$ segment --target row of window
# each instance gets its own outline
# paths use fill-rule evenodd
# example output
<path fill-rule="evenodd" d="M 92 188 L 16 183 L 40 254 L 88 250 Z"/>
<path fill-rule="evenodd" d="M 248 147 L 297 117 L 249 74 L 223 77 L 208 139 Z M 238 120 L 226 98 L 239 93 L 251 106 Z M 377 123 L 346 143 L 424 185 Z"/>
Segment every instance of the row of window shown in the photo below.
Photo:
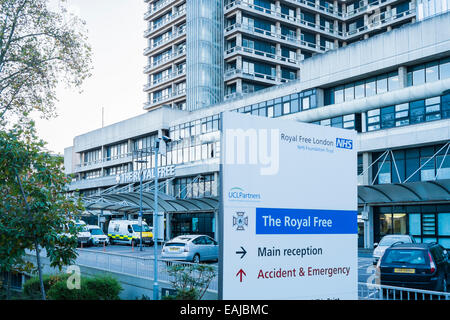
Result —
<path fill-rule="evenodd" d="M 372 153 L 372 159 L 376 161 L 372 169 L 373 179 L 375 179 L 374 183 L 379 184 L 401 183 L 403 182 L 428 181 L 436 179 L 450 179 L 450 154 L 448 145 L 437 145 L 418 148 L 412 148 L 396 150 L 391 153 L 383 154 L 382 152 Z"/>
<path fill-rule="evenodd" d="M 417 242 L 437 242 L 446 248 L 450 248 L 450 206 L 448 205 L 431 205 L 409 206 L 377 207 L 374 208 L 374 239 L 377 243 L 384 235 L 391 234 L 409 234 L 413 236 Z"/>
<path fill-rule="evenodd" d="M 335 104 L 371 96 L 399 89 L 401 87 L 398 71 L 388 73 L 354 82 L 349 83 L 324 90 L 325 105 Z M 450 58 L 438 60 L 432 62 L 407 68 L 407 86 L 419 85 L 428 82 L 450 78 Z"/>
<path fill-rule="evenodd" d="M 218 131 L 220 122 L 219 119 L 219 114 L 207 117 L 189 122 L 170 127 L 169 135 L 173 141 L 178 141 L 176 140 L 184 139 L 189 137 L 198 136 L 202 134 Z"/>
<path fill-rule="evenodd" d="M 374 109 L 367 111 L 367 131 L 371 131 L 407 125 L 443 119 L 450 118 L 450 93 L 442 96 L 438 96 L 406 103 Z"/>
<path fill-rule="evenodd" d="M 114 159 L 127 154 L 128 152 L 128 143 L 126 142 L 122 142 L 124 143 L 121 143 L 109 146 L 106 147 L 106 156 L 107 160 L 109 160 Z"/>
<path fill-rule="evenodd" d="M 390 73 L 384 74 L 378 76 L 354 82 L 324 90 L 324 104 L 327 105 L 342 103 L 344 102 L 371 96 L 382 93 L 395 90 L 400 88 L 398 72 L 394 72 Z"/>
<path fill-rule="evenodd" d="M 232 110 L 241 113 L 246 113 L 273 118 L 306 110 L 310 109 L 317 108 L 316 90 L 314 89 L 312 90 L 308 90 L 298 93 L 289 95 L 279 98 L 266 101 L 260 103 L 247 106 Z"/>
<path fill-rule="evenodd" d="M 324 119 L 320 121 L 312 122 L 315 124 L 326 126 L 341 128 L 352 130 L 357 130 L 355 131 L 361 132 L 361 114 L 357 113 L 359 114 L 350 114 L 336 117 L 328 119 Z"/>
<path fill-rule="evenodd" d="M 428 63 L 415 66 L 408 68 L 407 73 L 407 86 L 419 85 L 424 83 L 450 78 L 450 58 L 446 58 Z"/>
<path fill-rule="evenodd" d="M 214 174 L 208 174 L 206 175 L 202 175 L 200 178 L 195 176 L 183 178 L 178 178 L 174 180 L 173 185 L 173 196 L 180 198 L 199 198 L 211 196 L 217 196 L 217 184 L 214 180 Z"/>
<path fill-rule="evenodd" d="M 158 154 L 158 166 L 164 166 L 187 163 L 189 162 L 205 160 L 216 158 L 220 157 L 220 141 L 182 147 L 178 148 L 176 144 L 168 143 L 166 155 Z M 155 166 L 155 159 L 154 155 L 149 155 L 138 158 L 140 161 L 144 160 L 145 162 L 134 162 L 133 170 L 139 170 L 142 168 L 150 168 Z"/>

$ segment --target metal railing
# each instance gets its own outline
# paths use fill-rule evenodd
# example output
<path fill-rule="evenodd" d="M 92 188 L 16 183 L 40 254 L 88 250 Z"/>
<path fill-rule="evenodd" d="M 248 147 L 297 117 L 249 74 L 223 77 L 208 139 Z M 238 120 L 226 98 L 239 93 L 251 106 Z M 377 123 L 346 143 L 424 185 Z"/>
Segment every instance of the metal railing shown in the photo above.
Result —
<path fill-rule="evenodd" d="M 144 32 L 144 36 L 147 37 L 157 30 L 158 29 L 167 25 L 171 22 L 175 20 L 186 13 L 186 11 L 184 8 L 180 10 L 171 15 L 167 16 L 163 19 L 157 23 L 152 25 L 151 27 Z"/>
<path fill-rule="evenodd" d="M 316 43 L 305 41 L 301 37 L 288 34 L 281 34 L 281 30 L 279 27 L 275 32 L 272 30 L 267 30 L 255 27 L 252 24 L 236 23 L 235 24 L 225 27 L 225 33 L 228 33 L 236 29 L 238 29 L 244 32 L 247 32 L 253 35 L 261 35 L 269 38 L 287 42 L 290 44 L 294 44 L 298 46 L 312 50 L 316 50 L 321 53 L 331 49 Z"/>
<path fill-rule="evenodd" d="M 396 287 L 384 285 L 365 283 L 360 282 L 358 285 L 358 300 L 450 300 L 450 293 L 433 291 L 401 287 Z"/>
<path fill-rule="evenodd" d="M 241 76 L 245 76 L 252 79 L 259 80 L 264 80 L 271 81 L 277 83 L 284 83 L 297 79 L 290 79 L 279 77 L 272 75 L 266 74 L 240 69 L 239 69 L 232 68 L 225 71 L 224 77 L 227 81 L 230 77 L 232 77 L 236 75 Z"/>
<path fill-rule="evenodd" d="M 256 13 L 262 13 L 274 17 L 278 20 L 285 21 L 283 22 L 291 23 L 296 26 L 301 25 L 317 30 L 323 31 L 329 34 L 334 35 L 343 36 L 343 32 L 337 30 L 332 27 L 327 27 L 305 20 L 302 15 L 300 16 L 281 13 L 281 7 L 277 7 L 273 10 L 263 7 L 256 5 L 247 1 L 237 0 L 231 2 L 225 6 L 225 10 L 231 9 L 236 6 L 246 7 Z"/>
<path fill-rule="evenodd" d="M 109 272 L 116 272 L 133 276 L 152 280 L 154 273 L 154 261 L 153 257 L 140 257 L 136 256 L 85 249 L 78 249 L 79 255 L 76 261 L 76 265 L 100 269 Z M 170 276 L 167 268 L 174 265 L 182 265 L 187 266 L 192 265 L 192 263 L 169 260 L 158 259 L 158 280 L 161 281 L 170 282 Z M 217 266 L 211 265 L 216 270 L 216 276 L 210 284 L 209 286 L 209 290 L 214 291 L 218 291 L 218 270 Z"/>
<path fill-rule="evenodd" d="M 302 54 L 295 54 L 295 58 L 286 57 L 284 56 L 278 55 L 274 53 L 258 50 L 251 48 L 243 46 L 236 46 L 231 48 L 230 48 L 225 51 L 225 55 L 227 55 L 231 54 L 235 52 L 239 52 L 246 53 L 250 54 L 254 56 L 258 56 L 270 59 L 275 60 L 278 62 L 280 61 L 285 62 L 292 64 L 298 64 L 304 60 L 304 55 Z"/>
<path fill-rule="evenodd" d="M 171 60 L 183 55 L 186 51 L 186 49 L 187 48 L 183 47 L 174 53 L 173 54 L 164 56 L 163 58 L 155 61 L 151 64 L 145 67 L 144 72 L 148 72 L 157 67 L 158 66 L 170 61 Z"/>

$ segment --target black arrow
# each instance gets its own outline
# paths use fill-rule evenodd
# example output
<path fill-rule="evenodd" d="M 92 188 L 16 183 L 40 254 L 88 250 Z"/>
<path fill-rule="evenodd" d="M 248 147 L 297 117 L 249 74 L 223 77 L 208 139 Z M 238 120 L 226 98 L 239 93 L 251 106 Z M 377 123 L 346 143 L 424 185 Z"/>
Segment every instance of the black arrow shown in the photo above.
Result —
<path fill-rule="evenodd" d="M 242 251 L 238 251 L 234 252 L 237 254 L 241 254 L 241 258 L 240 256 L 241 260 L 245 255 L 247 252 L 241 245 L 241 247 Z"/>

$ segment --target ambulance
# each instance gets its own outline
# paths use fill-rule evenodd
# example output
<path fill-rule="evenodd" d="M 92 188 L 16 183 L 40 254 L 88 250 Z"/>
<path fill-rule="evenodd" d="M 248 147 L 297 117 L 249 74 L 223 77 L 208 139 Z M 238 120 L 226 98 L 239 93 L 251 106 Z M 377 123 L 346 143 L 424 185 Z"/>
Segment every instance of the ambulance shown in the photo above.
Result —
<path fill-rule="evenodd" d="M 111 220 L 108 227 L 108 235 L 110 242 L 110 244 L 119 243 L 139 245 L 140 241 L 141 226 L 139 220 Z M 142 231 L 143 245 L 153 245 L 153 237 L 152 228 L 149 227 L 145 221 L 142 221 Z"/>

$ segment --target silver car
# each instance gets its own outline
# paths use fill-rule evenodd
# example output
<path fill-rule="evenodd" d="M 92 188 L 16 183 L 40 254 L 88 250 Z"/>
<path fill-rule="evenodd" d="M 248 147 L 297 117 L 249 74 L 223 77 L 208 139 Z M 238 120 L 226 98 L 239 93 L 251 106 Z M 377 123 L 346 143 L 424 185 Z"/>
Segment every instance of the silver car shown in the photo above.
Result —
<path fill-rule="evenodd" d="M 412 236 L 408 235 L 385 235 L 381 240 L 379 243 L 374 243 L 373 260 L 373 265 L 376 265 L 378 261 L 383 255 L 386 249 L 388 248 L 395 243 L 416 243 L 415 239 Z"/>
<path fill-rule="evenodd" d="M 191 261 L 198 264 L 201 261 L 205 261 L 218 260 L 218 243 L 210 237 L 205 235 L 183 235 L 172 239 L 163 245 L 161 257 L 164 259 L 171 259 L 176 260 Z"/>

